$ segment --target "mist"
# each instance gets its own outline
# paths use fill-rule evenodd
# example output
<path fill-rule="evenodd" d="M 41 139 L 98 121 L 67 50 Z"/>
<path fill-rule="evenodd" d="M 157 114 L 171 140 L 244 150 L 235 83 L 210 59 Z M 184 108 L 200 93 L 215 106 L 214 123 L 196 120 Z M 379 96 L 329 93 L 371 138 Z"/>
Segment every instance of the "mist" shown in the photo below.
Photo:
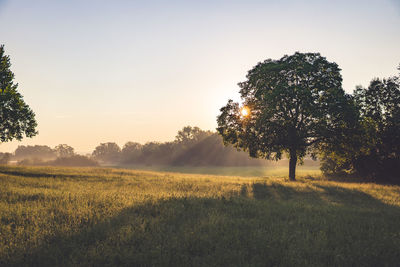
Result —
<path fill-rule="evenodd" d="M 241 151 L 230 145 L 224 145 L 221 137 L 215 132 L 202 130 L 198 127 L 186 126 L 177 132 L 175 139 L 167 142 L 148 142 L 143 144 L 131 141 L 127 142 L 121 147 L 115 142 L 100 143 L 92 152 L 83 155 L 75 152 L 74 148 L 66 144 L 60 144 L 52 148 L 47 145 L 21 145 L 12 153 L 0 153 L 0 162 L 16 165 L 57 166 L 101 166 L 172 171 L 182 171 L 196 173 L 222 173 L 235 174 L 235 172 L 245 173 L 249 172 L 256 174 L 262 169 L 270 171 L 287 168 L 288 162 L 285 158 L 279 161 L 251 158 L 247 151 Z M 303 167 L 317 169 L 320 162 L 305 158 Z M 222 171 L 223 167 L 228 170 Z"/>

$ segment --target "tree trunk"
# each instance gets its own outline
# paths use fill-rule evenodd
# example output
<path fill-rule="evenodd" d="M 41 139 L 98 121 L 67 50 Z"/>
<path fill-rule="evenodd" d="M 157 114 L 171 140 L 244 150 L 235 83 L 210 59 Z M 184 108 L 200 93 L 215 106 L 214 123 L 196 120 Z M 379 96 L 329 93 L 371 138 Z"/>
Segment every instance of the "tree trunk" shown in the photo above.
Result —
<path fill-rule="evenodd" d="M 289 155 L 290 153 L 289 168 L 289 180 L 291 181 L 295 181 L 295 174 L 297 161 L 297 157 L 296 150 L 294 149 L 290 149 Z"/>

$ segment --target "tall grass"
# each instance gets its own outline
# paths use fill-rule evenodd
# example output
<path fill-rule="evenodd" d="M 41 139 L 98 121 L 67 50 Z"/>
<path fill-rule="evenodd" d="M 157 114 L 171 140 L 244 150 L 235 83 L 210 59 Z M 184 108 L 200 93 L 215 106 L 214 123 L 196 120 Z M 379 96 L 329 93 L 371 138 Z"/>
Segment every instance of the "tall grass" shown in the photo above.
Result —
<path fill-rule="evenodd" d="M 251 178 L 157 172 L 102 168 L 9 167 L 2 166 L 0 172 L 0 265 L 73 266 L 77 265 L 196 266 L 264 266 L 269 265 L 292 266 L 397 266 L 400 261 L 400 187 L 365 183 L 343 183 L 300 177 L 298 182 L 288 182 L 281 178 Z"/>
<path fill-rule="evenodd" d="M 183 166 L 161 165 L 138 165 L 130 164 L 132 165 L 112 166 L 109 167 L 120 168 L 132 169 L 141 170 L 146 170 L 162 172 L 190 173 L 195 174 L 202 174 L 224 176 L 231 176 L 254 177 L 284 177 L 288 176 L 288 169 L 287 165 L 283 166 L 281 165 L 253 166 L 242 166 L 238 167 L 234 166 Z M 322 174 L 320 170 L 319 165 L 302 165 L 297 167 L 296 174 L 300 176 L 321 176 Z"/>

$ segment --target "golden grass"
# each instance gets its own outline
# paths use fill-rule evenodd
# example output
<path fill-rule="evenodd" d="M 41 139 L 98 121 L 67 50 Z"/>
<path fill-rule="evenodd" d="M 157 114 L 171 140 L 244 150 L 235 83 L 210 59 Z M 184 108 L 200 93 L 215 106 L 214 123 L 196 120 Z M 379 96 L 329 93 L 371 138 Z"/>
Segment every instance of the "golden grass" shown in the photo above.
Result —
<path fill-rule="evenodd" d="M 205 175 L 103 168 L 16 167 L 0 166 L 0 265 L 242 265 L 367 265 L 397 265 L 400 259 L 400 187 L 367 183 L 337 182 L 324 180 L 320 177 L 303 176 L 296 182 L 289 182 L 278 176 L 267 178 Z"/>

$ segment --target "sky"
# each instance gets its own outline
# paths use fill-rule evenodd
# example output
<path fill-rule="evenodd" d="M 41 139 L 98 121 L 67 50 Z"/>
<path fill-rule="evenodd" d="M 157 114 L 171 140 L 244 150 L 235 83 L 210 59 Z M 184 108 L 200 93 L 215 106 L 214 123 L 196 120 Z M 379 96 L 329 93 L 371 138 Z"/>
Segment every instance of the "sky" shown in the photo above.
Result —
<path fill-rule="evenodd" d="M 90 153 L 100 143 L 115 142 L 122 147 L 127 141 L 147 142 L 152 141 L 172 141 L 178 130 L 187 125 L 197 126 L 205 130 L 215 130 L 218 111 L 230 99 L 239 100 L 237 83 L 245 80 L 247 72 L 259 62 L 269 58 L 276 59 L 295 52 L 318 52 L 329 61 L 337 63 L 342 70 L 343 88 L 351 94 L 356 85 L 367 86 L 371 79 L 378 77 L 382 78 L 397 74 L 396 68 L 400 62 L 400 0 L 338 1 L 260 0 L 144 1 L 34 0 L 0 0 L 0 44 L 4 44 L 6 53 L 10 57 L 19 91 L 36 115 L 39 134 L 35 137 L 0 144 L 0 152 L 12 152 L 20 145 L 49 145 L 68 144 L 80 153 Z"/>

